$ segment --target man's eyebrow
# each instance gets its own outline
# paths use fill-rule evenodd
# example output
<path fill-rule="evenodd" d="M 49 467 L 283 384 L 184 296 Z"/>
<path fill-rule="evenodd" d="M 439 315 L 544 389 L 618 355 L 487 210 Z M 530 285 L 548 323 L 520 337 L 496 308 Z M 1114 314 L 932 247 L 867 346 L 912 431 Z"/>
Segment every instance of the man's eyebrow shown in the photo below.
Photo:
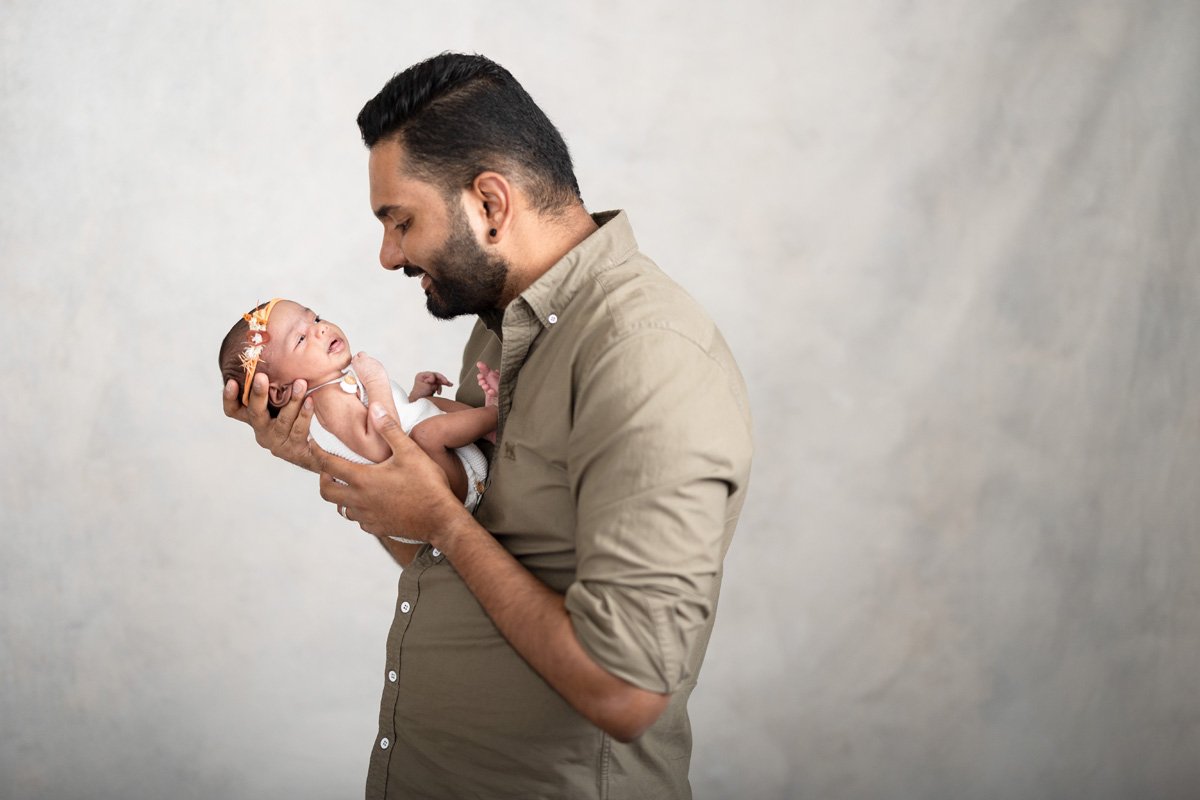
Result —
<path fill-rule="evenodd" d="M 379 219 L 385 219 L 394 211 L 404 211 L 403 207 L 395 204 L 386 204 L 378 207 L 374 210 L 374 215 Z"/>

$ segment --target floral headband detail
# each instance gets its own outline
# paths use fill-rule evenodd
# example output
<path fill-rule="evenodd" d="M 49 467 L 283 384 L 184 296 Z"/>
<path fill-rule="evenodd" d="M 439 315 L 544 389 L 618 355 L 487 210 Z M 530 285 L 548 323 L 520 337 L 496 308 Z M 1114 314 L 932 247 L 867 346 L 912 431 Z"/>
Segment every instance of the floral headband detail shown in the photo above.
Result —
<path fill-rule="evenodd" d="M 246 347 L 238 357 L 245 373 L 244 386 L 242 397 L 242 405 L 247 405 L 253 379 L 263 351 L 265 346 L 270 340 L 270 336 L 267 330 L 268 319 L 272 309 L 282 298 L 275 298 L 266 304 L 243 315 L 249 326 L 246 336 Z"/>

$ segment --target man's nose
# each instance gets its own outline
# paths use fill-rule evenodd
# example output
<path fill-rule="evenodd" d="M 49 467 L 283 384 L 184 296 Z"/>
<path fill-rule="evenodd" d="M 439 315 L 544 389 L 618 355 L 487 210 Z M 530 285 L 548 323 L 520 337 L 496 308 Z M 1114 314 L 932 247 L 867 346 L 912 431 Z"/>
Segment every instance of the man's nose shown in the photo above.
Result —
<path fill-rule="evenodd" d="M 381 265 L 384 269 L 392 271 L 402 269 L 408 263 L 398 243 L 390 235 L 384 234 L 379 257 Z"/>

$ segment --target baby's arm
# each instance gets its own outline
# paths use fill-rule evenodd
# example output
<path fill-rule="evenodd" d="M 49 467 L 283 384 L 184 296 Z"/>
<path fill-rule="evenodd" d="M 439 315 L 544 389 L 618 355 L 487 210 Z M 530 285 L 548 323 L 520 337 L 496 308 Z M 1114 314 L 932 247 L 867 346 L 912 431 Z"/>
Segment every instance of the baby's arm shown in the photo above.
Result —
<path fill-rule="evenodd" d="M 391 456 L 391 450 L 384 439 L 369 426 L 368 411 L 355 394 L 346 393 L 335 387 L 330 387 L 313 395 L 315 413 L 322 426 L 340 440 L 354 452 L 376 463 L 384 461 Z M 374 395 L 368 385 L 367 390 L 373 400 Z"/>
<path fill-rule="evenodd" d="M 410 402 L 422 398 L 431 398 L 440 393 L 443 386 L 450 387 L 454 385 L 450 380 L 440 373 L 429 371 L 424 371 L 417 374 L 414 379 L 414 386 L 408 397 Z"/>
<path fill-rule="evenodd" d="M 479 370 L 478 381 L 485 392 L 486 404 L 481 408 L 438 398 L 431 398 L 446 414 L 429 419 L 415 426 L 412 432 L 413 439 L 427 451 L 440 447 L 450 449 L 464 446 L 486 437 L 493 441 L 498 418 L 498 396 L 499 374 L 482 362 L 477 363 Z"/>
<path fill-rule="evenodd" d="M 461 501 L 466 497 L 466 475 L 461 463 L 449 449 L 462 445 L 445 444 L 445 435 L 432 433 L 442 426 L 436 425 L 426 433 L 418 435 L 418 430 L 430 423 L 450 415 L 443 415 L 414 426 L 411 435 L 412 440 L 446 472 L 452 490 Z M 399 419 L 392 395 L 390 382 L 383 367 L 377 360 L 360 353 L 352 360 L 352 365 L 366 389 L 369 398 L 373 403 L 378 399 L 395 419 Z M 419 373 L 410 400 L 432 395 L 443 385 L 450 385 L 448 380 L 437 373 Z M 449 402 L 442 398 L 430 397 L 438 405 Z M 462 443 L 474 441 L 473 437 Z M 390 449 L 384 459 L 390 456 Z M 423 381 L 423 376 L 431 376 Z M 427 387 L 427 391 L 422 391 L 422 387 Z"/>
<path fill-rule="evenodd" d="M 332 387 L 314 395 L 316 413 L 322 425 L 356 453 L 374 462 L 382 462 L 391 456 L 391 450 L 382 436 L 376 433 L 369 423 L 367 409 L 355 394 L 341 391 L 337 388 Z M 398 418 L 392 395 L 390 381 L 384 368 L 378 361 L 360 352 L 351 361 L 354 371 L 365 388 L 368 398 L 384 405 L 393 418 Z"/>

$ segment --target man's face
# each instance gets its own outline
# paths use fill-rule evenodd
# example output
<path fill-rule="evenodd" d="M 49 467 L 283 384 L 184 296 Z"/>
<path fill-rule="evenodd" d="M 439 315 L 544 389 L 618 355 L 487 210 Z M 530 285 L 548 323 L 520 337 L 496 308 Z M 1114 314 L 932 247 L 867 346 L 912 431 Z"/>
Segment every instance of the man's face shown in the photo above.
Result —
<path fill-rule="evenodd" d="M 412 176 L 407 169 L 403 148 L 395 142 L 384 141 L 372 148 L 369 163 L 372 210 L 385 228 L 379 257 L 381 265 L 388 270 L 402 269 L 410 277 L 421 276 L 421 286 L 427 297 L 427 308 L 434 317 L 448 319 L 464 314 L 475 314 L 500 307 L 509 267 L 504 260 L 487 254 L 481 246 L 460 202 L 446 200 L 436 186 Z"/>

